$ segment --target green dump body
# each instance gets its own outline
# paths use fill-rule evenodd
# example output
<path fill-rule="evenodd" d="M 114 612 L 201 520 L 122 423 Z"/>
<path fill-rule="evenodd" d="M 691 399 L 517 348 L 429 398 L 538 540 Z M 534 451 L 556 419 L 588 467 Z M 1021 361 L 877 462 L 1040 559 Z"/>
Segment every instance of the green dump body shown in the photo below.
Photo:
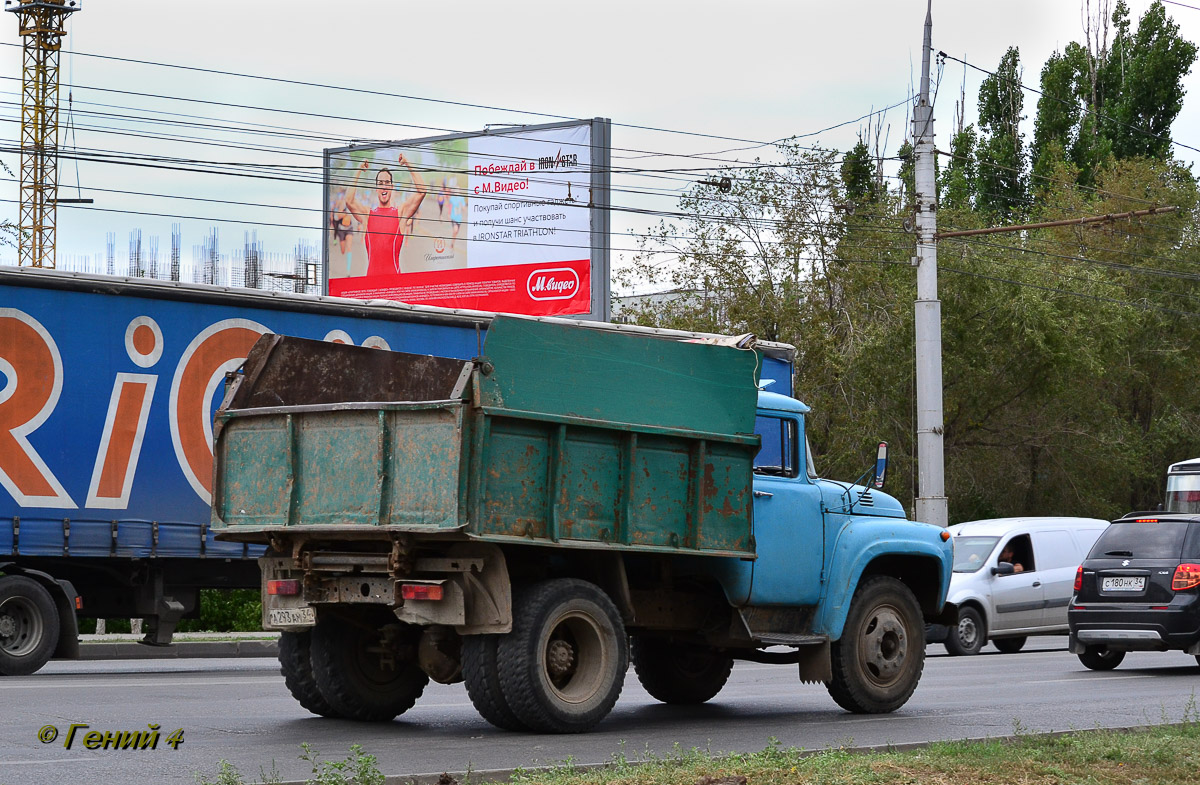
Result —
<path fill-rule="evenodd" d="M 482 357 L 469 361 L 413 355 L 267 335 L 255 347 L 216 418 L 213 517 L 220 538 L 265 543 L 272 533 L 305 531 L 334 540 L 409 535 L 548 545 L 748 556 L 754 553 L 751 523 L 757 359 L 753 351 L 500 316 L 488 328 Z"/>

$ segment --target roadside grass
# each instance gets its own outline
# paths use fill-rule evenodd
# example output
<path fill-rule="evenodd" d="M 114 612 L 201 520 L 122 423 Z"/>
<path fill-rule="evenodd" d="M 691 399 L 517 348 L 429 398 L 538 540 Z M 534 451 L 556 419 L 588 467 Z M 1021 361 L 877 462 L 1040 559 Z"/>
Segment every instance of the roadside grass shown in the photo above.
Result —
<path fill-rule="evenodd" d="M 517 770 L 508 782 L 515 785 L 965 785 L 1194 785 L 1200 778 L 1200 718 L 1191 704 L 1182 723 L 1134 731 L 1091 730 L 1053 736 L 1028 734 L 1014 721 L 1018 734 L 1007 739 L 937 742 L 916 750 L 865 753 L 849 751 L 850 739 L 841 747 L 813 750 L 785 747 L 773 739 L 762 751 L 740 754 L 678 749 L 668 756 L 644 755 L 632 758 L 620 753 L 605 767 L 579 766 L 569 760 L 552 768 Z M 318 761 L 317 753 L 307 744 L 301 757 L 314 766 L 310 785 L 380 785 L 385 781 L 373 757 L 356 744 L 343 762 Z M 198 785 L 250 785 L 230 763 L 220 762 L 215 780 L 198 773 Z M 472 785 L 471 773 L 455 778 L 443 774 L 440 785 Z M 270 785 L 281 781 L 275 772 L 253 782 Z M 399 777 L 388 781 L 411 782 L 411 778 Z"/>

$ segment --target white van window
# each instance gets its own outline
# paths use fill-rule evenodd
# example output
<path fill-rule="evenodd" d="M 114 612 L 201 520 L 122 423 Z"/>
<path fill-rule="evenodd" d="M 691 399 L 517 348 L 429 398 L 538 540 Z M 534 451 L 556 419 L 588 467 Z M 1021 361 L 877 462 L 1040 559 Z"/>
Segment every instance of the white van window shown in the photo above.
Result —
<path fill-rule="evenodd" d="M 1082 562 L 1083 554 L 1079 553 L 1076 545 L 1069 532 L 1061 530 L 1033 532 L 1034 546 L 1038 563 L 1039 569 L 1051 569 L 1067 567 L 1075 568 Z"/>
<path fill-rule="evenodd" d="M 956 536 L 953 541 L 954 551 L 954 558 L 953 571 L 957 573 L 972 573 L 978 571 L 985 563 L 999 539 L 995 536 Z"/>
<path fill-rule="evenodd" d="M 1001 546 L 999 561 L 1006 561 L 1014 565 L 1014 567 L 1020 566 L 1019 572 L 1033 572 L 1039 567 L 1035 562 L 1031 540 L 1028 534 L 1022 534 L 1013 537 Z M 1006 549 L 1011 549 L 1012 553 L 1011 557 L 1005 558 Z"/>

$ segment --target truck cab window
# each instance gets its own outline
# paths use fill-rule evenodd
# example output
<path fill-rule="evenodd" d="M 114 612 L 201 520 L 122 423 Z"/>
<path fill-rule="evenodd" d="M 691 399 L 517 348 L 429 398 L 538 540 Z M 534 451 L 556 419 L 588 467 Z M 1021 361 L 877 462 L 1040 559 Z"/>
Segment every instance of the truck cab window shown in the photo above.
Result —
<path fill-rule="evenodd" d="M 755 432 L 761 437 L 761 447 L 754 460 L 754 473 L 762 475 L 784 477 L 798 477 L 798 462 L 796 424 L 794 420 L 760 415 L 756 420 Z"/>

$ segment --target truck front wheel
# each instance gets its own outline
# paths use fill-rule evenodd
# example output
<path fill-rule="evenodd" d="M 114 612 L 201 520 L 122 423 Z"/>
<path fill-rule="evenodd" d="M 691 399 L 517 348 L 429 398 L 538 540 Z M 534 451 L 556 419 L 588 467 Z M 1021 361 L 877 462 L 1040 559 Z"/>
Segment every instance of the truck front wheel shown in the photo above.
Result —
<path fill-rule="evenodd" d="M 560 733 L 581 732 L 591 728 L 607 716 L 618 698 L 628 666 L 628 644 L 622 620 L 613 602 L 595 585 L 578 579 L 556 579 L 533 585 L 513 597 L 513 632 L 501 637 L 497 649 L 501 687 L 506 700 L 517 719 L 534 731 Z"/>
<path fill-rule="evenodd" d="M 36 581 L 25 576 L 0 576 L 0 675 L 27 675 L 36 672 L 48 662 L 54 651 L 59 635 L 59 620 L 53 599 L 48 591 Z"/>
<path fill-rule="evenodd" d="M 887 713 L 901 707 L 913 693 L 922 674 L 925 651 L 922 616 L 917 600 L 909 588 L 895 578 L 877 576 L 863 582 L 855 592 L 841 638 L 832 645 L 832 680 L 825 685 L 838 706 L 855 713 Z"/>
<path fill-rule="evenodd" d="M 416 665 L 417 637 L 407 625 L 387 622 L 388 613 L 382 618 L 367 616 L 352 619 L 332 617 L 319 621 L 312 634 L 311 657 L 316 683 L 322 697 L 338 716 L 353 720 L 379 722 L 389 721 L 411 708 L 422 693 L 430 678 Z"/>
<path fill-rule="evenodd" d="M 632 662 L 639 681 L 651 696 L 664 703 L 684 705 L 704 703 L 717 695 L 726 683 L 732 670 L 733 660 L 711 648 L 700 646 L 682 646 L 663 639 L 634 635 L 632 643 Z"/>
<path fill-rule="evenodd" d="M 278 655 L 286 686 L 291 694 L 303 708 L 314 714 L 329 717 L 339 716 L 321 694 L 316 681 L 311 659 L 311 630 L 298 632 L 284 632 L 280 635 Z"/>

